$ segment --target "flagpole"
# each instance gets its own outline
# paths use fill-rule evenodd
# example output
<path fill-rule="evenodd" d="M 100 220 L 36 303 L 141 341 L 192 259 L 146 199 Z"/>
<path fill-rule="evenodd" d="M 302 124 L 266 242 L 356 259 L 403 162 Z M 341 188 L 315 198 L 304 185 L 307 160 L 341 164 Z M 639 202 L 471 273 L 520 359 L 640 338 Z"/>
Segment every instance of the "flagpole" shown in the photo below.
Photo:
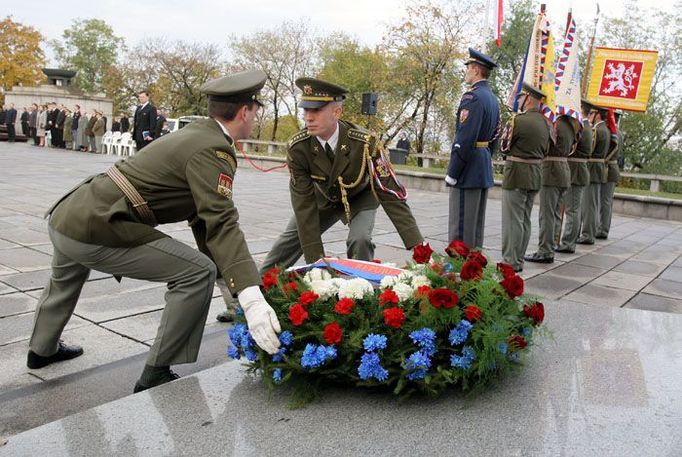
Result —
<path fill-rule="evenodd" d="M 587 91 L 587 84 L 588 76 L 590 68 L 593 49 L 596 34 L 597 26 L 599 19 L 599 6 L 597 2 L 597 12 L 594 21 L 593 33 L 591 39 L 589 48 L 587 58 L 583 80 L 582 89 L 582 97 L 585 98 Z"/>

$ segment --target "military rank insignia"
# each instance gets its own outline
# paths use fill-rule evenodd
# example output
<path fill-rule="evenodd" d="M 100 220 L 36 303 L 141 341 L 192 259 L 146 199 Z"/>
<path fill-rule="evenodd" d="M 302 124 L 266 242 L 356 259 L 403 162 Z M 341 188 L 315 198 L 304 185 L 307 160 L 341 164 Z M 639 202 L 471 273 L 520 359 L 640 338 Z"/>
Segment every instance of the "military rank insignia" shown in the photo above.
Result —
<path fill-rule="evenodd" d="M 459 121 L 461 123 L 465 123 L 469 116 L 469 110 L 465 109 L 460 110 Z"/>
<path fill-rule="evenodd" d="M 218 179 L 217 192 L 222 195 L 231 200 L 233 192 L 232 189 L 232 185 L 233 179 L 229 176 L 221 172 Z"/>

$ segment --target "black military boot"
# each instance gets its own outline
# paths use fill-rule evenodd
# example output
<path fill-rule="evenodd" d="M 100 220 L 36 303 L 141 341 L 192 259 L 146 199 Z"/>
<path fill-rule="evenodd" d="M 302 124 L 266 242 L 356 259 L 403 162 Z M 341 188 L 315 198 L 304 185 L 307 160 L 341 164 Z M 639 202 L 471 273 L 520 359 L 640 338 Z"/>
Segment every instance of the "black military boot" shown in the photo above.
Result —
<path fill-rule="evenodd" d="M 28 351 L 27 364 L 28 368 L 33 369 L 37 369 L 42 368 L 50 364 L 72 359 L 78 357 L 84 353 L 83 349 L 79 346 L 74 345 L 69 347 L 60 340 L 58 344 L 58 349 L 56 353 L 50 356 L 41 356 L 30 350 Z"/>
<path fill-rule="evenodd" d="M 554 261 L 554 257 L 552 256 L 544 256 L 536 252 L 532 254 L 524 257 L 524 260 L 529 262 L 542 263 L 553 263 Z"/>
<path fill-rule="evenodd" d="M 140 378 L 136 383 L 134 387 L 134 393 L 138 393 L 153 387 L 167 383 L 179 378 L 181 377 L 174 372 L 167 366 L 157 367 L 146 365 Z"/>

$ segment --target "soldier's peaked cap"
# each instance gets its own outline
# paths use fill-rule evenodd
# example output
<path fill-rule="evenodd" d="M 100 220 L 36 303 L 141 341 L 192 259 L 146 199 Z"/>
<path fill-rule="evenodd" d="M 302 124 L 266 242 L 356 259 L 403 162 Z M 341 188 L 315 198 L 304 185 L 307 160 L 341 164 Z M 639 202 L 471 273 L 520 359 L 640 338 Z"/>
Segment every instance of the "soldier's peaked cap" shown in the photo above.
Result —
<path fill-rule="evenodd" d="M 211 100 L 234 103 L 255 102 L 262 106 L 259 96 L 261 90 L 265 84 L 266 78 L 266 74 L 260 70 L 249 70 L 236 73 L 206 82 L 200 89 Z"/>
<path fill-rule="evenodd" d="M 465 63 L 466 66 L 472 63 L 476 63 L 490 69 L 493 69 L 497 67 L 497 64 L 492 58 L 481 52 L 472 48 L 469 48 L 469 59 Z"/>
<path fill-rule="evenodd" d="M 521 93 L 525 93 L 539 100 L 543 100 L 541 99 L 545 97 L 545 95 L 541 90 L 530 85 L 524 82 L 522 85 L 522 88 Z"/>
<path fill-rule="evenodd" d="M 297 104 L 301 108 L 313 109 L 320 108 L 329 103 L 335 101 L 343 101 L 348 93 L 347 89 L 337 85 L 322 80 L 311 78 L 303 77 L 297 79 L 295 83 L 302 90 L 301 101 Z"/>

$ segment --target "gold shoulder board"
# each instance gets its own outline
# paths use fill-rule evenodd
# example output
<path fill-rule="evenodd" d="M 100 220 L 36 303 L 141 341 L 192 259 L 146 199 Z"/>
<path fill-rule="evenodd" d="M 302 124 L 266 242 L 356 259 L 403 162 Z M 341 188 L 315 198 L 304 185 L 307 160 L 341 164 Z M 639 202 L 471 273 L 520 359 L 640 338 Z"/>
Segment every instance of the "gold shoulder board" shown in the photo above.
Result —
<path fill-rule="evenodd" d="M 369 132 L 358 129 L 352 128 L 347 131 L 348 132 L 347 136 L 351 139 L 364 142 L 365 143 L 369 143 L 372 137 L 372 136 Z"/>
<path fill-rule="evenodd" d="M 295 144 L 304 140 L 308 139 L 310 136 L 307 131 L 308 130 L 304 129 L 295 134 L 289 141 L 288 146 L 290 148 Z"/>

